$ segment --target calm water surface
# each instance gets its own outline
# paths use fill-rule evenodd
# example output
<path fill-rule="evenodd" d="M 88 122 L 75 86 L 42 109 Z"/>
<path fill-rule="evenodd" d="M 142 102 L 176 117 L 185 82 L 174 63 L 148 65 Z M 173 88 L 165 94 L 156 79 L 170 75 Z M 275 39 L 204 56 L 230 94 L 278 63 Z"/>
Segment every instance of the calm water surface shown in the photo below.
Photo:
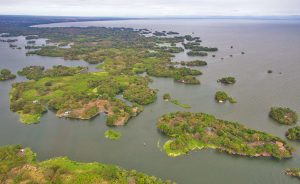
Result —
<path fill-rule="evenodd" d="M 282 170 L 288 167 L 300 167 L 300 143 L 287 141 L 297 149 L 294 158 L 280 161 L 268 158 L 252 158 L 231 156 L 211 150 L 204 150 L 192 152 L 187 156 L 182 156 L 174 158 L 169 157 L 158 148 L 158 142 L 162 145 L 167 139 L 156 130 L 156 120 L 165 113 L 185 110 L 162 100 L 162 94 L 169 92 L 174 98 L 192 106 L 191 111 L 210 113 L 221 119 L 240 122 L 251 128 L 271 133 L 284 139 L 285 132 L 289 127 L 277 124 L 268 118 L 268 111 L 271 106 L 287 106 L 300 113 L 300 22 L 293 21 L 213 20 L 132 20 L 126 21 L 90 22 L 51 24 L 51 26 L 96 26 L 146 28 L 153 30 L 177 31 L 182 34 L 192 34 L 196 36 L 200 36 L 205 46 L 217 46 L 220 50 L 216 53 L 216 58 L 208 57 L 203 58 L 208 62 L 208 66 L 199 68 L 204 74 L 198 78 L 202 81 L 200 86 L 191 86 L 175 83 L 170 79 L 155 78 L 150 87 L 159 89 L 158 100 L 154 103 L 145 107 L 145 111 L 135 118 L 131 120 L 127 126 L 117 128 L 123 135 L 120 140 L 113 142 L 104 138 L 104 133 L 108 128 L 105 124 L 105 117 L 101 116 L 89 121 L 57 119 L 51 111 L 41 118 L 41 124 L 31 125 L 23 125 L 18 120 L 18 116 L 9 110 L 8 94 L 11 88 L 11 84 L 24 78 L 19 77 L 15 80 L 0 83 L 0 145 L 13 144 L 20 144 L 31 147 L 38 155 L 38 159 L 42 160 L 57 156 L 67 156 L 74 160 L 88 162 L 97 161 L 110 164 L 116 164 L 128 169 L 134 169 L 166 179 L 171 179 L 183 184 L 216 183 L 248 184 L 259 183 L 269 184 L 280 183 L 298 183 L 298 180 L 282 174 Z M 25 50 L 11 50 L 7 43 L 0 43 L 0 68 L 8 68 L 15 72 L 27 65 L 43 65 L 47 67 L 59 64 L 70 66 L 87 65 L 84 61 L 65 61 L 60 58 L 53 58 L 34 56 L 25 56 Z M 237 99 L 238 104 L 217 104 L 214 100 L 214 93 L 218 90 L 224 90 Z M 219 78 L 230 75 L 235 76 L 238 81 L 234 86 L 224 86 L 215 82 Z M 186 56 L 184 52 L 173 59 L 177 61 L 195 59 Z M 20 37 L 19 45 L 24 44 L 24 38 Z M 266 74 L 269 69 L 273 70 L 273 74 Z M 246 55 L 240 55 L 243 50 Z M 230 49 L 231 44 L 234 48 Z M 232 53 L 233 57 L 229 57 Z"/>

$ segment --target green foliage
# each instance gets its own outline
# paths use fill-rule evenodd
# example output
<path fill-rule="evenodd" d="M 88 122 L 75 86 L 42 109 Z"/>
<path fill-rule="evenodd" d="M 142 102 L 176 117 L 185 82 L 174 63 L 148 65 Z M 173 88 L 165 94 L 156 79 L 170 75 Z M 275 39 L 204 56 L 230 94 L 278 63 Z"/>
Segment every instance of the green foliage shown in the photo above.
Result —
<path fill-rule="evenodd" d="M 63 57 L 65 54 L 67 50 L 68 49 L 64 49 L 54 46 L 44 46 L 46 47 L 41 47 L 41 49 L 40 50 L 30 51 L 25 54 L 28 55 L 32 55 L 36 54 L 41 56 L 58 57 Z"/>
<path fill-rule="evenodd" d="M 300 179 L 300 168 L 289 168 L 284 171 L 284 172 L 286 175 L 295 177 L 299 179 Z"/>
<path fill-rule="evenodd" d="M 171 102 L 172 103 L 181 107 L 184 108 L 188 109 L 191 108 L 188 104 L 183 104 L 177 100 L 172 99 Z"/>
<path fill-rule="evenodd" d="M 141 105 L 146 105 L 154 102 L 157 98 L 157 91 L 149 88 L 145 86 L 139 85 L 130 85 L 129 88 L 124 91 L 123 97 L 128 100 L 132 102 L 134 102 Z"/>
<path fill-rule="evenodd" d="M 168 93 L 167 93 L 163 95 L 163 100 L 169 101 L 170 99 L 171 101 L 171 95 Z"/>
<path fill-rule="evenodd" d="M 56 183 L 69 184 L 73 183 L 77 184 L 86 183 L 105 183 L 109 184 L 122 183 L 136 183 L 159 184 L 171 184 L 172 182 L 168 181 L 164 181 L 158 178 L 141 173 L 134 170 L 128 171 L 117 166 L 98 163 L 82 163 L 73 161 L 65 157 L 60 157 L 40 162 L 35 161 L 36 155 L 28 148 L 22 149 L 22 147 L 18 145 L 14 146 L 6 146 L 0 147 L 0 183 L 9 183 L 13 182 L 20 183 Z"/>
<path fill-rule="evenodd" d="M 173 53 L 179 53 L 184 51 L 185 50 L 181 47 L 177 47 L 174 46 L 170 47 L 160 47 L 160 49 L 166 52 Z"/>
<path fill-rule="evenodd" d="M 105 112 L 108 113 L 107 124 L 112 126 L 116 124 L 121 125 L 125 124 L 131 117 L 139 114 L 143 108 L 135 105 L 129 106 L 123 101 L 115 98 L 117 94 L 123 93 L 125 91 L 131 86 L 139 86 L 140 94 L 136 95 L 133 90 L 131 94 L 129 90 L 127 92 L 129 98 L 142 104 L 150 103 L 150 101 L 154 101 L 156 97 L 156 92 L 147 87 L 149 80 L 147 77 L 119 75 L 115 76 L 110 75 L 106 72 L 88 73 L 82 73 L 69 76 L 56 76 L 61 74 L 57 74 L 56 67 L 54 70 L 50 69 L 42 72 L 52 77 L 45 77 L 32 81 L 23 82 L 14 84 L 10 96 L 11 103 L 10 108 L 13 112 L 20 113 L 21 121 L 25 123 L 31 123 L 38 122 L 43 113 L 47 111 L 46 107 L 57 112 L 57 116 L 61 117 L 85 119 L 89 119 L 97 115 L 101 112 Z M 67 69 L 69 74 L 73 73 L 77 73 L 78 70 Z M 103 110 L 105 105 L 107 110 Z M 31 71 L 28 69 L 24 71 Z"/>
<path fill-rule="evenodd" d="M 110 129 L 110 130 L 105 131 L 105 137 L 111 140 L 119 140 L 117 139 L 121 138 L 121 133 Z"/>
<path fill-rule="evenodd" d="M 215 95 L 215 100 L 218 102 L 223 103 L 221 102 L 226 102 L 227 100 L 231 103 L 237 103 L 235 99 L 229 96 L 226 92 L 222 91 L 217 91 Z"/>
<path fill-rule="evenodd" d="M 72 46 L 68 48 L 63 48 L 55 46 L 34 47 L 28 46 L 27 49 L 39 49 L 27 53 L 29 54 L 35 54 L 43 56 L 58 57 L 63 57 L 67 60 L 84 60 L 87 62 L 95 64 L 97 63 L 101 63 L 101 68 L 111 74 L 125 74 L 129 75 L 146 72 L 149 75 L 159 77 L 169 77 L 173 78 L 191 74 L 183 74 L 181 69 L 172 67 L 171 57 L 173 57 L 172 53 L 182 52 L 184 48 L 176 47 L 176 43 L 182 42 L 186 39 L 195 41 L 198 45 L 199 38 L 190 36 L 182 37 L 178 36 L 172 37 L 161 37 L 151 36 L 146 37 L 133 29 L 105 28 L 87 27 L 89 28 L 62 28 L 40 29 L 29 29 L 22 33 L 16 33 L 14 34 L 31 35 L 36 35 L 40 37 L 46 38 L 52 43 L 59 44 L 63 43 L 64 45 L 72 43 Z M 158 44 L 171 44 L 171 47 L 159 47 Z M 159 34 L 167 35 L 167 32 L 155 32 Z M 191 70 L 190 72 L 196 72 Z"/>
<path fill-rule="evenodd" d="M 94 117 L 99 114 L 99 108 L 96 106 L 92 106 L 92 107 L 85 109 L 85 111 L 83 113 L 82 118 L 85 119 L 92 119 L 90 118 Z"/>
<path fill-rule="evenodd" d="M 281 139 L 272 135 L 258 131 L 249 129 L 237 123 L 217 119 L 213 116 L 208 114 L 201 113 L 179 112 L 164 115 L 160 118 L 157 124 L 157 128 L 164 134 L 168 136 L 172 139 L 166 143 L 165 148 L 169 156 L 177 156 L 188 152 L 195 149 L 212 148 L 232 154 L 251 156 L 272 156 L 279 159 L 293 156 L 292 155 L 293 149 Z"/>
<path fill-rule="evenodd" d="M 42 115 L 43 114 L 31 114 L 27 113 L 29 114 L 23 113 L 19 113 L 20 117 L 20 121 L 25 124 L 34 124 L 39 122 Z"/>
<path fill-rule="evenodd" d="M 197 51 L 191 51 L 187 52 L 187 55 L 190 56 L 205 56 L 209 55 L 205 52 Z"/>
<path fill-rule="evenodd" d="M 286 137 L 291 140 L 300 140 L 300 126 L 298 126 L 288 129 L 287 134 L 286 132 Z"/>
<path fill-rule="evenodd" d="M 170 102 L 183 108 L 192 108 L 190 106 L 186 104 L 182 104 L 182 103 L 175 99 L 172 99 L 170 94 L 168 93 L 167 93 L 163 95 L 163 99 L 167 101 L 171 101 Z"/>
<path fill-rule="evenodd" d="M 233 77 L 224 77 L 222 78 L 217 80 L 217 82 L 221 82 L 223 84 L 234 84 L 236 81 L 237 80 Z"/>
<path fill-rule="evenodd" d="M 0 81 L 3 81 L 12 79 L 16 78 L 16 75 L 12 74 L 10 70 L 6 69 L 2 69 L 1 71 L 0 69 Z"/>
<path fill-rule="evenodd" d="M 28 149 L 22 149 L 22 146 L 18 145 L 6 145 L 8 146 L 4 146 L 0 147 L 0 183 L 4 177 L 4 175 L 13 168 L 28 163 L 33 162 L 35 159 L 35 154 L 30 151 L 32 150 Z"/>
<path fill-rule="evenodd" d="M 210 52 L 214 52 L 218 51 L 218 48 L 213 48 L 200 46 L 200 43 L 198 42 L 189 42 L 185 44 L 183 44 L 183 45 L 185 49 L 189 49 L 193 51 L 201 51 Z"/>
<path fill-rule="evenodd" d="M 180 63 L 181 65 L 186 66 L 192 67 L 195 66 L 206 66 L 207 64 L 207 62 L 205 61 L 199 60 L 196 60 L 192 61 L 187 61 L 189 62 L 181 61 Z"/>
<path fill-rule="evenodd" d="M 289 108 L 281 107 L 271 107 L 271 109 L 269 113 L 269 117 L 270 117 L 274 120 L 281 124 L 290 125 L 294 124 L 298 121 L 298 117 L 297 113 Z"/>
<path fill-rule="evenodd" d="M 20 71 L 18 71 L 18 74 L 22 76 L 24 76 L 28 79 L 32 79 L 37 80 L 46 77 L 53 77 L 66 76 L 70 76 L 83 73 L 86 73 L 88 68 L 79 66 L 77 67 L 68 67 L 60 65 L 58 65 L 46 70 L 45 69 L 43 66 L 29 66 L 24 68 Z"/>
<path fill-rule="evenodd" d="M 200 84 L 200 82 L 197 78 L 193 76 L 188 75 L 186 76 L 179 76 L 175 78 L 175 81 L 178 82 L 186 84 L 192 84 L 196 85 Z"/>

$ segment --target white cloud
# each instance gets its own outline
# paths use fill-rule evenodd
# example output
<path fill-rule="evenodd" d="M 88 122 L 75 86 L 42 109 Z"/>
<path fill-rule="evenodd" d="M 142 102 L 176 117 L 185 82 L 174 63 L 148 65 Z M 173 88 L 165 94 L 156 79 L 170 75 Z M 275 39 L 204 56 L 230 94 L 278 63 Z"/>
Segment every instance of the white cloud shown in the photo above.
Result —
<path fill-rule="evenodd" d="M 0 14 L 16 14 L 39 15 L 59 15 L 82 16 L 166 16 L 179 15 L 183 16 L 206 15 L 300 15 L 300 0 L 218 0 L 49 0 L 45 1 L 41 0 L 0 0 Z"/>

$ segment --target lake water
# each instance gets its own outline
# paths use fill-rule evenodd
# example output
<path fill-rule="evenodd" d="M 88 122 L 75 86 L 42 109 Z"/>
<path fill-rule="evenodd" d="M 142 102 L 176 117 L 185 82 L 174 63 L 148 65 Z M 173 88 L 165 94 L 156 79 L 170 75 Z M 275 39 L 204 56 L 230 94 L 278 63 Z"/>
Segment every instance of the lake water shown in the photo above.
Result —
<path fill-rule="evenodd" d="M 162 100 L 162 94 L 171 93 L 172 97 L 191 106 L 190 111 L 210 113 L 221 119 L 240 122 L 251 128 L 268 132 L 285 139 L 284 134 L 289 127 L 278 124 L 268 118 L 268 113 L 271 106 L 287 106 L 300 113 L 300 21 L 252 20 L 131 20 L 122 21 L 63 23 L 52 24 L 49 26 L 98 26 L 144 28 L 161 31 L 176 31 L 182 34 L 193 34 L 193 36 L 200 36 L 205 46 L 215 46 L 219 48 L 215 58 L 209 57 L 200 58 L 208 61 L 208 66 L 199 68 L 204 74 L 198 78 L 202 81 L 200 86 L 192 86 L 174 83 L 173 79 L 155 78 L 150 87 L 159 89 L 158 100 L 154 103 L 145 107 L 145 111 L 137 117 L 130 120 L 127 126 L 117 128 L 122 134 L 122 139 L 113 142 L 104 137 L 104 133 L 108 128 L 105 124 L 105 117 L 101 116 L 89 121 L 58 119 L 53 112 L 49 112 L 42 117 L 40 124 L 32 125 L 24 125 L 18 121 L 18 116 L 9 110 L 8 94 L 12 83 L 25 79 L 19 77 L 15 80 L 0 83 L 0 145 L 13 144 L 22 144 L 31 148 L 38 153 L 38 159 L 42 160 L 58 156 L 67 156 L 74 160 L 88 162 L 98 161 L 109 164 L 116 164 L 127 169 L 134 169 L 166 179 L 170 179 L 182 184 L 217 183 L 245 184 L 262 183 L 266 184 L 283 183 L 299 183 L 298 179 L 285 176 L 282 171 L 288 167 L 300 167 L 300 143 L 287 141 L 297 149 L 292 159 L 278 160 L 267 158 L 251 158 L 228 155 L 211 150 L 194 151 L 187 156 L 171 158 L 158 148 L 158 142 L 162 145 L 167 139 L 156 130 L 156 120 L 165 113 L 186 110 Z M 7 43 L 0 43 L 0 68 L 8 68 L 15 72 L 25 66 L 32 65 L 43 65 L 47 67 L 59 64 L 70 66 L 87 65 L 84 61 L 65 61 L 60 58 L 54 58 L 34 56 L 25 56 L 25 50 L 12 50 Z M 213 96 L 217 90 L 224 90 L 237 99 L 238 104 L 216 104 Z M 235 76 L 238 81 L 234 86 L 224 86 L 215 81 L 223 76 Z M 173 60 L 193 60 L 184 53 L 176 56 Z M 267 74 L 268 69 L 273 70 L 273 74 Z M 25 44 L 22 37 L 18 44 Z M 243 50 L 246 55 L 240 55 Z M 229 49 L 232 44 L 234 49 Z"/>

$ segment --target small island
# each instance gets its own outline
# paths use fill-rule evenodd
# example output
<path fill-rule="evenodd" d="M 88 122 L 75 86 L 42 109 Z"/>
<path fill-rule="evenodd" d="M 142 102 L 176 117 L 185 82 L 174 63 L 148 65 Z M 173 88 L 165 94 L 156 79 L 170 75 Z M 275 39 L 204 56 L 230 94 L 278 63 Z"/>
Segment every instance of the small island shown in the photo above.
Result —
<path fill-rule="evenodd" d="M 208 56 L 208 53 L 199 51 L 191 51 L 187 52 L 187 55 L 190 56 L 200 56 L 205 57 L 203 56 Z"/>
<path fill-rule="evenodd" d="M 10 145 L 6 146 L 0 147 L 0 183 L 38 183 L 42 184 L 49 183 L 59 183 L 63 184 L 72 183 L 103 183 L 107 184 L 122 183 L 130 183 L 128 184 L 137 183 L 162 184 L 172 184 L 173 182 L 169 180 L 164 181 L 162 179 L 147 175 L 143 173 L 132 170 L 129 171 L 114 165 L 108 165 L 96 162 L 92 163 L 85 163 L 73 161 L 66 157 L 58 157 L 43 161 L 37 161 L 36 154 L 29 148 L 24 148 L 20 145 Z"/>
<path fill-rule="evenodd" d="M 111 140 L 117 140 L 121 138 L 121 133 L 114 130 L 108 129 L 110 130 L 105 131 L 105 134 L 104 134 L 106 138 L 110 139 Z"/>
<path fill-rule="evenodd" d="M 285 170 L 284 173 L 289 176 L 295 177 L 299 179 L 300 179 L 300 168 L 289 168 Z"/>
<path fill-rule="evenodd" d="M 244 156 L 257 157 L 274 157 L 279 159 L 292 157 L 294 149 L 283 140 L 270 134 L 246 128 L 246 127 L 238 123 L 217 119 L 212 115 L 202 113 L 180 112 L 174 112 L 176 113 L 165 114 L 157 121 L 157 128 L 164 134 L 171 139 L 164 144 L 164 149 L 169 156 L 177 156 L 185 154 L 193 150 L 207 148 L 217 149 L 217 150 L 231 154 Z"/>
<path fill-rule="evenodd" d="M 230 84 L 235 84 L 236 83 L 236 79 L 235 78 L 230 76 L 231 77 L 224 77 L 220 79 L 217 80 L 217 82 L 219 82 L 223 84 L 227 84 L 225 85 Z"/>
<path fill-rule="evenodd" d="M 223 103 L 227 101 L 227 100 L 231 103 L 237 103 L 237 101 L 226 93 L 227 92 L 221 91 L 217 91 L 215 94 L 215 100 L 219 103 Z"/>
<path fill-rule="evenodd" d="M 186 76 L 179 76 L 174 79 L 176 82 L 187 84 L 199 85 L 200 83 L 200 82 L 197 78 L 193 76 L 188 75 Z"/>
<path fill-rule="evenodd" d="M 187 66 L 191 67 L 198 66 L 206 66 L 207 64 L 207 62 L 205 61 L 199 60 L 196 60 L 192 61 L 182 61 L 179 63 L 183 66 Z"/>
<path fill-rule="evenodd" d="M 300 126 L 298 126 L 288 129 L 287 134 L 286 132 L 286 137 L 290 140 L 298 140 L 299 142 L 300 138 Z"/>
<path fill-rule="evenodd" d="M 1 71 L 0 69 L 0 81 L 2 81 L 14 79 L 16 78 L 16 75 L 12 74 L 10 70 L 6 69 L 2 69 Z"/>
<path fill-rule="evenodd" d="M 272 107 L 269 113 L 269 117 L 276 121 L 277 122 L 281 124 L 287 125 L 291 125 L 296 123 L 298 121 L 298 117 L 297 113 L 289 108 L 283 107 Z"/>
<path fill-rule="evenodd" d="M 167 101 L 171 101 L 170 102 L 183 108 L 187 108 L 185 109 L 191 108 L 189 105 L 185 104 L 183 104 L 177 100 L 171 98 L 171 95 L 168 93 L 167 93 L 163 95 L 163 100 Z"/>

